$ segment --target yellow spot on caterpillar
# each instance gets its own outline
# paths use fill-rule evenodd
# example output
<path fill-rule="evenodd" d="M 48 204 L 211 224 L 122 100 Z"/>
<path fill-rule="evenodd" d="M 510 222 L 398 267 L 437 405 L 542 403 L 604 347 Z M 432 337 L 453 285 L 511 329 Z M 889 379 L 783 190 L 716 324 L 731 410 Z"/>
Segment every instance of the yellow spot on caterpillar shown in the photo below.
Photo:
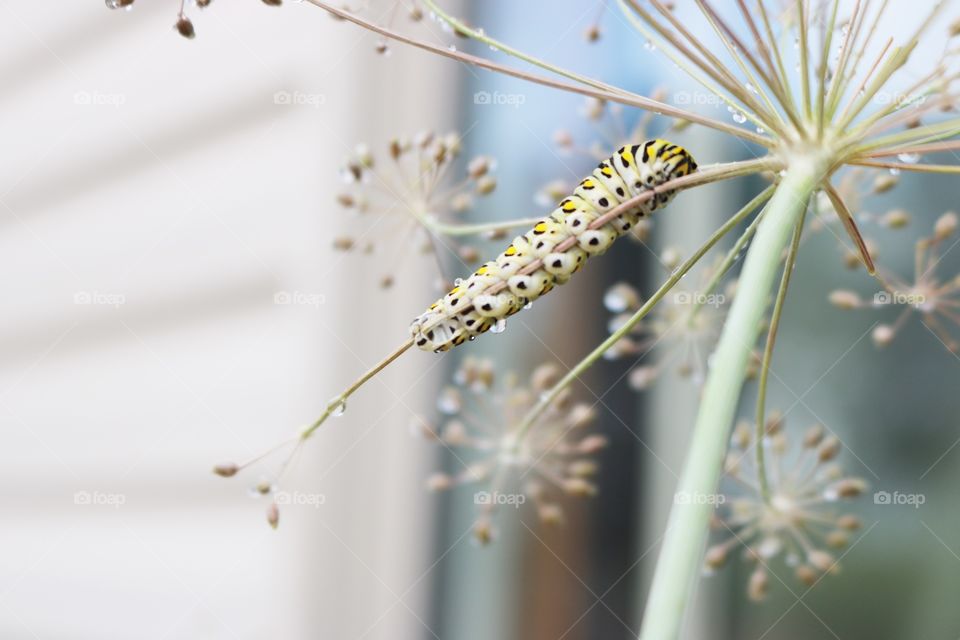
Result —
<path fill-rule="evenodd" d="M 514 245 L 510 245 L 506 250 L 503 255 L 509 256 L 513 256 L 517 253 L 517 249 Z"/>
<path fill-rule="evenodd" d="M 534 230 L 535 233 L 544 233 L 546 232 L 548 227 L 546 223 L 545 222 L 541 222 L 537 224 L 536 224 L 533 230 Z"/>
<path fill-rule="evenodd" d="M 612 169 L 608 166 L 604 166 L 601 170 L 604 176 L 608 177 L 612 177 L 613 173 Z"/>

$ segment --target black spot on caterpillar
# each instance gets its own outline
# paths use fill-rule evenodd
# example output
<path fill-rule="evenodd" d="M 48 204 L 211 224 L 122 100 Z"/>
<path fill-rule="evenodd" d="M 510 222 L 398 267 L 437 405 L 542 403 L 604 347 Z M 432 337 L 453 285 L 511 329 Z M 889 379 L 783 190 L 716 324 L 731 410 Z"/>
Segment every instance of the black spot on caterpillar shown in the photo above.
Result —
<path fill-rule="evenodd" d="M 649 214 L 668 203 L 674 192 L 658 194 L 596 229 L 590 229 L 590 223 L 625 201 L 674 178 L 685 176 L 697 169 L 697 164 L 686 149 L 663 140 L 656 139 L 630 147 L 622 147 L 582 181 L 572 195 L 562 200 L 556 209 L 525 234 L 516 238 L 498 258 L 483 265 L 414 320 L 409 329 L 416 345 L 424 350 L 439 352 L 447 350 L 483 333 L 557 285 L 566 283 L 585 263 L 587 258 L 604 253 L 618 237 L 635 225 L 640 217 Z M 531 273 L 523 273 L 523 269 L 539 259 L 541 265 Z M 558 245 L 572 238 L 575 243 L 564 251 L 556 250 Z"/>

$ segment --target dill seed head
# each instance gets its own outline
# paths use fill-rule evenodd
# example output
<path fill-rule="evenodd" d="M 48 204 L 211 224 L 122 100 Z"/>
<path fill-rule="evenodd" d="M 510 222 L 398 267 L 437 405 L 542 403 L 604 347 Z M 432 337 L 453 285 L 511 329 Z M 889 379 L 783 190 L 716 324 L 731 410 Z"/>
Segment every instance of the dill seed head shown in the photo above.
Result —
<path fill-rule="evenodd" d="M 754 429 L 747 421 L 741 421 L 734 430 L 725 469 L 731 488 L 718 503 L 713 530 L 722 539 L 709 547 L 705 561 L 705 572 L 711 573 L 724 566 L 731 550 L 737 546 L 744 546 L 743 558 L 756 565 L 747 586 L 748 597 L 760 601 L 768 593 L 770 573 L 778 573 L 776 560 L 781 558 L 800 582 L 810 585 L 826 574 L 836 573 L 838 569 L 834 556 L 824 549 L 843 548 L 849 544 L 851 534 L 859 529 L 859 520 L 853 515 L 838 515 L 833 511 L 836 503 L 857 498 L 868 490 L 867 483 L 859 478 L 845 475 L 833 462 L 842 448 L 836 436 L 826 434 L 822 425 L 809 426 L 798 439 L 798 447 L 791 446 L 792 434 L 782 414 L 774 413 L 779 426 L 771 433 L 767 422 L 762 443 L 756 443 L 753 437 Z M 769 499 L 764 498 L 754 457 L 755 446 L 765 447 L 768 469 L 778 469 L 777 473 L 768 475 Z"/>
<path fill-rule="evenodd" d="M 568 393 L 558 396 L 526 431 L 523 426 L 523 418 L 542 396 L 559 379 L 560 371 L 553 363 L 536 367 L 525 382 L 513 374 L 495 375 L 491 361 L 466 358 L 454 376 L 455 386 L 446 387 L 438 398 L 437 407 L 446 418 L 439 435 L 444 445 L 457 449 L 456 459 L 461 468 L 456 472 L 432 474 L 426 483 L 431 491 L 446 491 L 462 485 L 474 485 L 477 492 L 473 495 L 480 514 L 474 533 L 479 542 L 488 542 L 492 537 L 492 515 L 506 505 L 520 506 L 530 502 L 545 525 L 562 522 L 562 509 L 557 500 L 564 495 L 580 498 L 596 495 L 594 478 L 599 470 L 595 457 L 608 443 L 602 435 L 582 433 L 596 418 L 596 410 L 591 406 L 572 402 Z"/>
<path fill-rule="evenodd" d="M 435 255 L 435 243 L 430 239 L 436 235 L 446 235 L 443 245 L 462 254 L 465 262 L 477 262 L 479 255 L 476 249 L 460 242 L 447 231 L 478 203 L 496 190 L 497 182 L 493 174 L 496 168 L 496 161 L 488 156 L 477 156 L 463 163 L 461 137 L 455 133 L 440 134 L 426 130 L 411 138 L 395 136 L 388 141 L 382 155 L 365 145 L 359 145 L 343 164 L 339 174 L 348 187 L 336 196 L 337 202 L 357 218 L 358 224 L 374 226 L 374 233 L 362 233 L 365 253 L 378 254 L 381 247 L 388 249 L 396 246 L 399 237 L 429 256 Z M 354 249 L 355 242 L 351 235 L 335 239 L 335 248 L 342 250 Z M 392 265 L 388 279 L 391 286 L 396 278 L 396 265 Z M 417 250 L 400 253 L 405 257 Z"/>

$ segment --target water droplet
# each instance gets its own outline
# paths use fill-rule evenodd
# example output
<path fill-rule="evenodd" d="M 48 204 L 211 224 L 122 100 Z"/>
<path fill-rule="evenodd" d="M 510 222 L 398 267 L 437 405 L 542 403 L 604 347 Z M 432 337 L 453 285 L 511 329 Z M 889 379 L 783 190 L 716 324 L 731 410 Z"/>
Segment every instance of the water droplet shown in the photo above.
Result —
<path fill-rule="evenodd" d="M 896 176 L 900 175 L 901 171 L 899 168 L 893 167 L 895 168 L 890 168 L 889 173 L 892 175 Z"/>
<path fill-rule="evenodd" d="M 120 5 L 120 0 L 105 0 L 106 7 L 109 9 L 116 9 L 120 8 L 121 4 Z"/>
<path fill-rule="evenodd" d="M 650 51 L 654 51 L 657 47 L 649 40 L 647 40 L 643 45 L 646 50 Z"/>
<path fill-rule="evenodd" d="M 490 328 L 491 333 L 499 334 L 504 332 L 506 328 L 506 319 L 500 318 L 494 325 L 491 329 Z"/>
<path fill-rule="evenodd" d="M 334 417 L 338 417 L 342 416 L 345 412 L 346 408 L 346 402 L 343 400 L 333 399 L 330 404 L 337 403 L 332 407 L 330 415 Z"/>
<path fill-rule="evenodd" d="M 741 111 L 735 111 L 732 116 L 734 121 L 739 124 L 744 124 L 747 120 L 747 116 Z"/>
<path fill-rule="evenodd" d="M 529 302 L 527 302 L 523 307 L 523 309 L 528 310 L 532 308 L 533 306 L 533 302 L 531 301 Z"/>
<path fill-rule="evenodd" d="M 912 164 L 916 164 L 921 158 L 920 154 L 912 153 L 902 153 L 897 156 L 899 160 L 905 163 Z"/>
<path fill-rule="evenodd" d="M 745 86 L 748 92 L 755 94 L 759 93 L 757 89 L 753 84 L 748 82 Z"/>
<path fill-rule="evenodd" d="M 451 45 L 448 46 L 448 50 L 452 52 L 457 52 L 457 48 L 456 46 L 451 44 Z"/>
<path fill-rule="evenodd" d="M 763 127 L 759 126 L 756 129 L 757 133 L 763 135 L 761 134 L 765 134 L 765 130 Z"/>

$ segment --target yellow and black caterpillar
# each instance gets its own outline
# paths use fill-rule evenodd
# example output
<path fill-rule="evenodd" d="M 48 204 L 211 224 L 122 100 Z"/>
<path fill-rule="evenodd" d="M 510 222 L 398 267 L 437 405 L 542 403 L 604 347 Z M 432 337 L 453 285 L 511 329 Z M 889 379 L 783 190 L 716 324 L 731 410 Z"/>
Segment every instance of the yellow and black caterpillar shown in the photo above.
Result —
<path fill-rule="evenodd" d="M 674 194 L 673 190 L 659 193 L 597 228 L 591 228 L 591 223 L 623 202 L 670 180 L 687 175 L 697 169 L 697 163 L 684 148 L 663 140 L 656 139 L 631 147 L 622 147 L 613 155 L 600 163 L 590 176 L 581 181 L 574 193 L 560 202 L 557 208 L 525 234 L 516 238 L 496 259 L 483 265 L 415 319 L 410 328 L 414 343 L 421 349 L 436 352 L 445 351 L 485 332 L 559 284 L 564 284 L 590 257 L 604 252 L 642 217 L 667 204 Z"/>

